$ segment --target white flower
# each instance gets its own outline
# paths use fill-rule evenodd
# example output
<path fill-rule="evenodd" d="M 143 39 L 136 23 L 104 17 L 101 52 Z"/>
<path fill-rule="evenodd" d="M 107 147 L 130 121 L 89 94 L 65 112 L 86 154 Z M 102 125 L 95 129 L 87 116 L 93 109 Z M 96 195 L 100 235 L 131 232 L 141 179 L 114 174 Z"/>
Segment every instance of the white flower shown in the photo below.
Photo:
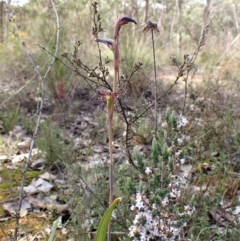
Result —
<path fill-rule="evenodd" d="M 130 237 L 134 237 L 136 233 L 139 233 L 140 231 L 140 230 L 136 225 L 135 227 L 134 225 L 130 227 L 129 230 L 129 235 Z"/>
<path fill-rule="evenodd" d="M 147 175 L 150 175 L 152 172 L 150 168 L 148 167 L 146 167 L 145 172 Z"/>
<path fill-rule="evenodd" d="M 154 203 L 153 202 L 152 207 L 153 209 L 157 209 L 157 205 Z"/>
<path fill-rule="evenodd" d="M 182 151 L 183 150 L 178 150 L 175 154 L 177 157 L 181 155 Z"/>
<path fill-rule="evenodd" d="M 181 158 L 180 161 L 181 164 L 184 164 L 185 162 L 185 158 Z"/>
<path fill-rule="evenodd" d="M 172 179 L 169 185 L 169 192 L 160 203 L 149 204 L 151 203 L 146 201 L 147 197 L 144 193 L 138 192 L 136 195 L 136 204 L 131 207 L 131 210 L 134 210 L 136 213 L 135 217 L 133 221 L 133 225 L 129 229 L 129 234 L 128 234 L 132 241 L 146 241 L 155 240 L 161 238 L 162 241 L 173 241 L 181 239 L 181 233 L 182 227 L 186 226 L 186 222 L 185 224 L 179 226 L 177 221 L 179 217 L 186 215 L 190 216 L 195 211 L 195 207 L 192 207 L 188 205 L 184 206 L 184 210 L 183 213 L 178 213 L 174 215 L 174 213 L 169 213 L 168 204 L 169 206 L 169 198 L 173 198 L 177 200 L 181 196 L 180 182 L 177 176 L 172 176 Z M 160 208 L 161 209 L 159 215 L 153 215 L 153 211 Z"/>
<path fill-rule="evenodd" d="M 172 189 L 170 193 L 169 194 L 170 197 L 172 198 L 176 198 L 180 196 L 180 191 L 176 189 Z"/>
<path fill-rule="evenodd" d="M 181 144 L 183 143 L 183 139 L 182 138 L 178 138 L 177 141 L 180 145 Z"/>
<path fill-rule="evenodd" d="M 185 116 L 180 116 L 177 123 L 178 128 L 184 127 L 189 123 Z"/>
<path fill-rule="evenodd" d="M 190 207 L 189 205 L 185 205 L 187 206 L 184 206 L 184 210 L 186 214 L 187 215 L 191 216 L 195 210 L 195 207 Z"/>
<path fill-rule="evenodd" d="M 164 198 L 161 203 L 164 207 L 165 206 L 169 203 L 169 200 L 167 196 L 165 197 Z"/>
<path fill-rule="evenodd" d="M 136 200 L 142 200 L 142 194 L 139 192 L 137 192 L 136 196 Z"/>
<path fill-rule="evenodd" d="M 135 211 L 137 209 L 136 206 L 132 205 L 130 208 L 131 211 Z"/>
<path fill-rule="evenodd" d="M 240 212 L 240 206 L 236 206 L 234 211 L 232 212 L 234 215 L 238 215 Z"/>
<path fill-rule="evenodd" d="M 140 210 L 144 209 L 144 205 L 143 201 L 137 201 L 135 205 L 136 209 L 137 207 L 139 211 Z"/>

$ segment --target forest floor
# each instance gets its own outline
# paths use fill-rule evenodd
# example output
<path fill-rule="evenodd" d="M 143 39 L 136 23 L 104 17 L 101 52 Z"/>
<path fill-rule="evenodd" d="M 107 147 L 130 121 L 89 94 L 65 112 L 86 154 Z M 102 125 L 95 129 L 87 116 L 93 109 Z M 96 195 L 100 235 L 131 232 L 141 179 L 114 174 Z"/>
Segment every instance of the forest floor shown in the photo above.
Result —
<path fill-rule="evenodd" d="M 93 168 L 97 165 L 108 161 L 108 140 L 106 130 L 106 117 L 104 104 L 97 94 L 84 87 L 78 88 L 71 92 L 71 99 L 56 99 L 47 97 L 44 105 L 42 121 L 43 125 L 37 138 L 37 144 L 33 150 L 31 161 L 24 186 L 24 198 L 20 213 L 19 225 L 20 229 L 19 240 L 46 240 L 52 229 L 53 221 L 61 217 L 57 240 L 68 240 L 68 234 L 72 232 L 72 228 L 65 224 L 69 219 L 72 211 L 70 206 L 62 199 L 62 195 L 68 195 L 70 189 L 68 180 L 69 170 L 64 169 L 62 163 L 68 161 L 60 158 L 69 158 L 70 163 L 76 161 L 81 149 L 81 166 L 87 169 Z M 5 240 L 13 235 L 15 227 L 15 214 L 19 197 L 19 189 L 21 185 L 22 175 L 28 157 L 34 124 L 37 102 L 33 90 L 10 100 L 10 111 L 1 116 L 0 159 L 0 240 Z M 204 196 L 213 195 L 213 190 L 221 189 L 222 196 L 217 207 L 208 210 L 210 227 L 227 228 L 231 227 L 238 228 L 240 217 L 240 209 L 239 148 L 228 149 L 229 153 L 225 152 L 226 158 L 225 166 L 220 164 L 221 158 L 221 147 L 218 143 L 208 142 L 199 147 L 199 156 L 189 157 L 187 162 L 181 168 L 183 176 L 189 181 L 196 193 L 200 193 Z M 206 88 L 200 88 L 192 92 L 186 103 L 187 117 L 193 131 L 190 135 L 195 136 L 196 125 L 201 128 L 203 136 L 208 134 L 206 127 L 214 129 L 215 137 L 208 137 L 216 140 L 222 133 L 222 127 L 226 128 L 225 123 L 216 127 L 213 122 L 226 119 L 226 112 L 222 112 L 230 102 L 231 92 L 215 90 L 210 97 L 205 95 Z M 184 88 L 177 87 L 159 104 L 159 123 L 160 129 L 166 108 L 170 107 L 180 114 L 185 94 Z M 117 125 L 114 138 L 114 156 L 119 164 L 127 161 L 124 143 L 124 126 L 121 119 L 116 119 Z M 152 133 L 148 130 L 146 134 L 137 131 L 137 126 L 131 144 L 141 150 L 151 149 Z M 15 93 L 19 86 L 14 80 L 2 83 L 3 92 L 11 94 Z M 166 72 L 159 77 L 164 80 L 164 90 L 176 78 L 170 72 Z M 137 105 L 136 99 L 126 98 L 124 102 L 125 107 L 131 112 L 132 107 Z M 154 122 L 151 109 L 150 114 L 142 118 L 142 123 Z M 224 182 L 219 181 L 223 174 L 216 170 L 217 165 L 225 168 L 224 176 L 227 172 Z M 197 75 L 195 84 L 203 82 L 202 75 Z M 145 102 L 154 101 L 151 95 L 149 100 L 140 97 Z M 239 129 L 234 133 L 239 136 Z M 161 95 L 165 91 L 161 89 Z M 15 104 L 18 108 L 12 108 Z M 209 149 L 206 145 L 212 145 Z M 179 84 L 184 87 L 184 83 Z M 61 145 L 61 150 L 57 149 Z"/>

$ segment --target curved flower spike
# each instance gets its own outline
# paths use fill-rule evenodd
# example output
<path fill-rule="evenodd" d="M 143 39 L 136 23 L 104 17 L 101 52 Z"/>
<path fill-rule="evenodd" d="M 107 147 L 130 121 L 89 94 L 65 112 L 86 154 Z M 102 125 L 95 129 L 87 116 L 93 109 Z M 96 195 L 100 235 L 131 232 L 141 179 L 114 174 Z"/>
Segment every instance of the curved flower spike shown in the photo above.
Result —
<path fill-rule="evenodd" d="M 126 24 L 130 22 L 132 22 L 136 24 L 137 24 L 137 22 L 131 18 L 127 16 L 122 16 L 118 18 L 115 23 L 114 32 L 114 39 L 116 40 L 119 34 L 119 33 L 121 26 Z"/>
<path fill-rule="evenodd" d="M 96 42 L 100 42 L 106 44 L 113 52 L 114 48 L 114 41 L 112 39 L 98 38 L 97 37 Z"/>

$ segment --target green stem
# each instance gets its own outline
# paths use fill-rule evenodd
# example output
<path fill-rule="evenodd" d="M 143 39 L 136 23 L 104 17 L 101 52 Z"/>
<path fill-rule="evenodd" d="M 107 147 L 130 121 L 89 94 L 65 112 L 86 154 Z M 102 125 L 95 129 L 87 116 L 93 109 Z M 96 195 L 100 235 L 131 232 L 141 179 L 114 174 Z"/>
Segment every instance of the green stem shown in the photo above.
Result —
<path fill-rule="evenodd" d="M 109 174 L 110 178 L 109 181 L 110 179 L 109 185 L 110 191 L 109 202 L 110 206 L 113 200 L 113 153 L 112 138 L 113 134 L 112 133 L 112 120 L 113 119 L 109 120 L 109 148 L 110 161 L 110 165 Z"/>
<path fill-rule="evenodd" d="M 112 137 L 112 118 L 109 118 L 108 123 L 109 141 L 109 152 L 110 158 L 109 175 L 109 207 L 112 204 L 113 200 L 113 154 Z M 111 222 L 110 220 L 108 227 L 108 241 L 111 241 Z"/>
<path fill-rule="evenodd" d="M 109 144 L 109 154 L 110 158 L 109 169 L 109 206 L 112 204 L 113 200 L 113 187 L 114 189 L 113 180 L 113 148 L 112 144 L 113 138 L 113 119 L 114 101 L 114 95 L 112 92 L 111 98 L 107 100 L 108 116 L 108 126 Z M 108 227 L 108 241 L 111 241 L 111 222 L 110 220 Z"/>
<path fill-rule="evenodd" d="M 113 149 L 112 144 L 113 128 L 112 120 L 113 122 L 114 102 L 114 95 L 116 92 L 117 80 L 118 76 L 119 60 L 119 56 L 118 43 L 117 39 L 114 39 L 114 71 L 113 90 L 111 100 L 109 100 L 108 105 L 108 118 L 109 122 L 108 123 L 109 143 L 109 153 L 110 157 L 109 174 L 109 206 L 112 204 L 113 200 L 113 190 L 114 186 L 113 181 Z M 111 222 L 109 222 L 108 229 L 108 241 L 111 241 Z M 110 105 L 111 103 L 111 107 Z"/>

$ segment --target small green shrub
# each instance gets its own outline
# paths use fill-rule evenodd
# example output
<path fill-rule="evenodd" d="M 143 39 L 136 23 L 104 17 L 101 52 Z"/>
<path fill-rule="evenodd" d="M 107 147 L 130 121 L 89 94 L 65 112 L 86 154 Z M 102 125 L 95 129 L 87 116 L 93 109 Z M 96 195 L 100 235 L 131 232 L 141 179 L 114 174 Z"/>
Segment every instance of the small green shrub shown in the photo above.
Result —
<path fill-rule="evenodd" d="M 19 111 L 20 113 L 19 107 L 13 107 L 9 106 L 9 107 L 2 111 L 0 111 L 0 126 L 2 127 L 1 132 L 3 134 L 7 134 L 14 129 L 15 125 L 18 123 L 19 117 Z"/>
<path fill-rule="evenodd" d="M 43 153 L 44 157 L 47 161 L 48 165 L 52 166 L 53 164 L 59 165 L 63 164 L 64 166 L 66 161 L 70 161 L 71 163 L 72 157 L 73 159 L 71 152 L 72 146 L 70 142 L 70 144 L 65 142 L 64 136 L 64 132 L 55 124 L 48 119 L 44 120 L 43 120 L 40 126 L 40 130 L 38 138 L 36 140 L 36 145 Z"/>

